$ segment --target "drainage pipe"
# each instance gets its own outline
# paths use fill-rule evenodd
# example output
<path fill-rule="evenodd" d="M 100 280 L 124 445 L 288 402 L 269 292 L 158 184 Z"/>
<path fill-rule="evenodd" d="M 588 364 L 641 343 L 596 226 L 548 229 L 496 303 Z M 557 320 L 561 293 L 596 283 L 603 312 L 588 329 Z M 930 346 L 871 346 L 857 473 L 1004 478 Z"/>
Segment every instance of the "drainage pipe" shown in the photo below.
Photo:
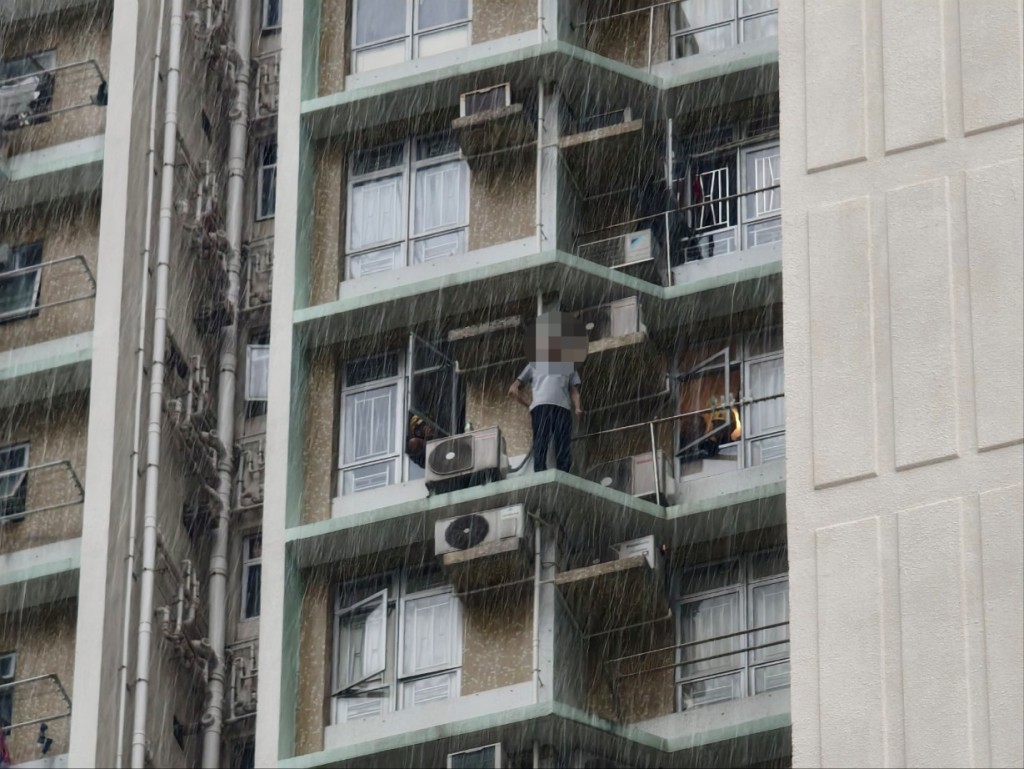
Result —
<path fill-rule="evenodd" d="M 208 705 L 202 720 L 204 729 L 202 759 L 202 768 L 209 769 L 219 766 L 224 718 L 228 563 L 231 498 L 233 483 L 233 455 L 238 334 L 241 258 L 241 243 L 249 119 L 252 0 L 238 0 L 235 5 L 234 42 L 237 59 L 235 63 L 235 92 L 229 115 L 230 126 L 225 230 L 229 248 L 228 252 L 226 301 L 230 323 L 223 329 L 220 341 L 217 428 L 221 444 L 228 450 L 218 454 L 218 524 L 212 533 L 208 591 L 210 656 L 208 683 Z"/>
<path fill-rule="evenodd" d="M 534 573 L 533 612 L 533 682 L 534 704 L 539 703 L 540 699 L 540 609 L 542 574 L 541 520 L 538 515 L 535 520 L 534 531 Z"/>
<path fill-rule="evenodd" d="M 142 258 L 141 299 L 139 314 L 139 338 L 136 353 L 136 377 L 132 434 L 130 508 L 125 587 L 124 612 L 118 687 L 118 711 L 115 767 L 121 769 L 124 762 L 130 633 L 135 575 L 135 555 L 137 535 L 139 459 L 141 443 L 142 396 L 144 376 L 152 231 L 154 186 L 157 173 L 156 152 L 156 126 L 158 109 L 161 54 L 166 0 L 160 0 L 154 50 L 147 155 L 149 165 L 146 192 L 146 212 Z"/>
<path fill-rule="evenodd" d="M 174 169 L 177 158 L 177 132 L 184 0 L 171 0 L 160 201 L 155 279 L 155 298 L 152 357 L 147 432 L 142 564 L 137 642 L 133 727 L 131 756 L 133 769 L 143 769 L 146 761 L 146 735 L 150 665 L 154 612 L 153 603 L 157 545 L 157 509 L 162 429 L 169 287 L 170 245 L 174 206 Z"/>

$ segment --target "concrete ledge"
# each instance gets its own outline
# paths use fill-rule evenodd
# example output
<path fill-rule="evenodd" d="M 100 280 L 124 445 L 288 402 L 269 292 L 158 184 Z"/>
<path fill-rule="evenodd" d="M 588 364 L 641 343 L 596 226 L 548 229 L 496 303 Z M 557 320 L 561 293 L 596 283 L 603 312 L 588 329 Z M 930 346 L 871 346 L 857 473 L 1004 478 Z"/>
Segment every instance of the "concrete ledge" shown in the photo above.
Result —
<path fill-rule="evenodd" d="M 0 210 L 12 210 L 50 199 L 61 198 L 90 191 L 99 191 L 101 185 L 105 137 L 101 134 L 90 137 L 16 155 L 0 163 Z"/>
<path fill-rule="evenodd" d="M 670 752 L 691 748 L 703 744 L 741 737 L 790 726 L 790 689 L 782 689 L 777 691 L 703 706 L 634 724 L 637 728 L 664 739 L 666 747 Z"/>
<path fill-rule="evenodd" d="M 80 562 L 81 539 L 76 538 L 42 546 L 0 555 L 0 614 L 62 599 L 78 594 L 78 573 Z"/>
<path fill-rule="evenodd" d="M 38 399 L 89 388 L 93 333 L 89 331 L 28 346 L 0 352 L 0 408 Z"/>

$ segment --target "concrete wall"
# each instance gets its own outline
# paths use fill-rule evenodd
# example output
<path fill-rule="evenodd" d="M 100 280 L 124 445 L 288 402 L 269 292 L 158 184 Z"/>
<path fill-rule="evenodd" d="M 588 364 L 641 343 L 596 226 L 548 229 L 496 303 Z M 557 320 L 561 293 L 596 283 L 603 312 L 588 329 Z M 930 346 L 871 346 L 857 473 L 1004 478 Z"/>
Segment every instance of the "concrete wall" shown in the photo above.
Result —
<path fill-rule="evenodd" d="M 6 350 L 80 333 L 91 329 L 95 299 L 79 299 L 95 292 L 81 261 L 71 261 L 45 268 L 46 262 L 82 254 L 95 279 L 97 273 L 99 226 L 99 202 L 93 197 L 66 199 L 7 214 L 0 218 L 0 242 L 13 246 L 41 242 L 43 266 L 37 304 L 42 305 L 75 299 L 79 300 L 52 307 L 44 307 L 31 316 L 9 320 L 0 325 L 0 350 Z"/>
<path fill-rule="evenodd" d="M 319 39 L 318 95 L 324 95 L 344 90 L 346 75 L 351 74 L 351 26 L 352 20 L 349 0 L 321 0 Z M 471 0 L 472 22 L 471 44 L 477 44 L 537 28 L 536 0 Z"/>
<path fill-rule="evenodd" d="M 110 77 L 111 2 L 96 1 L 53 14 L 37 16 L 20 22 L 8 28 L 3 36 L 3 58 L 12 58 L 53 49 L 56 53 L 56 66 L 62 66 L 95 59 L 105 79 Z M 4 136 L 9 143 L 7 154 L 19 154 L 103 133 L 107 108 L 89 105 L 54 116 L 46 122 L 20 128 Z M 99 84 L 99 77 L 92 67 L 82 66 L 56 73 L 51 111 L 89 103 L 90 97 L 95 95 Z"/>
<path fill-rule="evenodd" d="M 78 393 L 36 402 L 0 412 L 0 431 L 4 436 L 3 445 L 29 443 L 29 468 L 59 460 L 69 460 L 84 487 L 88 410 L 87 394 Z M 26 507 L 28 511 L 69 502 L 78 502 L 70 506 L 27 515 L 22 521 L 0 524 L 0 552 L 10 552 L 43 545 L 80 536 L 82 531 L 82 513 L 81 496 L 63 467 L 29 472 Z"/>
<path fill-rule="evenodd" d="M 0 616 L 0 654 L 16 653 L 15 681 L 56 673 L 75 707 L 73 684 L 75 629 L 77 603 L 74 598 Z M 70 722 L 67 718 L 54 720 L 50 718 L 67 712 L 68 706 L 52 680 L 20 685 L 12 690 L 14 724 L 38 718 L 47 718 L 47 737 L 53 740 L 50 756 L 67 753 Z M 27 726 L 13 731 L 6 739 L 15 765 L 42 757 L 35 739 L 39 736 L 39 726 Z"/>
<path fill-rule="evenodd" d="M 1021 766 L 1024 762 L 1022 567 L 1022 394 L 1024 336 L 1022 234 L 1022 3 L 915 3 L 880 2 L 781 3 L 780 26 L 783 179 L 786 186 L 783 253 L 786 306 L 787 484 L 793 636 L 793 757 L 795 766 Z"/>

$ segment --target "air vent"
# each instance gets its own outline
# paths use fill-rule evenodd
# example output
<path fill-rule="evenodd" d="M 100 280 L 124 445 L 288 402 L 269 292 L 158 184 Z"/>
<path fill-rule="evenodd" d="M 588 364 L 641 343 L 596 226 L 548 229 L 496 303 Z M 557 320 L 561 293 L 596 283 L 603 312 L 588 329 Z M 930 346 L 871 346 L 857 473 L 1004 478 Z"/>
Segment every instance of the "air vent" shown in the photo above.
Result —
<path fill-rule="evenodd" d="M 466 117 L 507 107 L 511 105 L 511 91 L 509 82 L 498 85 L 462 94 L 460 100 L 461 116 Z"/>

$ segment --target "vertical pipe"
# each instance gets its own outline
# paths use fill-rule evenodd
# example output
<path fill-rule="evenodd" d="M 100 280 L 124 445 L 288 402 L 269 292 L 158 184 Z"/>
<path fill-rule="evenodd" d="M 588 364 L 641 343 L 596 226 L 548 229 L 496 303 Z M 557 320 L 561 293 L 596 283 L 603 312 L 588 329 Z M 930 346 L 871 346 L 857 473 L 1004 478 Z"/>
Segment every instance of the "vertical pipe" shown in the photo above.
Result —
<path fill-rule="evenodd" d="M 654 16 L 655 6 L 651 5 L 649 13 L 648 47 L 647 67 L 647 71 L 650 72 L 652 68 L 653 58 L 653 42 Z"/>
<path fill-rule="evenodd" d="M 146 729 L 153 615 L 154 579 L 157 544 L 157 510 L 163 410 L 163 399 L 169 294 L 169 269 L 174 187 L 174 170 L 177 154 L 177 115 L 179 96 L 184 0 L 172 0 L 171 10 L 165 110 L 156 268 L 152 366 L 149 393 L 143 539 L 143 563 L 141 576 L 132 747 L 132 768 L 144 769 L 146 756 Z"/>
<path fill-rule="evenodd" d="M 649 423 L 652 452 L 652 463 L 654 471 L 655 489 L 655 504 L 661 504 L 661 485 L 659 464 L 657 460 L 657 448 L 655 432 L 655 424 L 653 421 Z"/>
<path fill-rule="evenodd" d="M 226 450 L 218 458 L 219 523 L 213 531 L 209 572 L 209 638 L 213 656 L 209 666 L 207 710 L 203 718 L 204 725 L 202 766 L 206 769 L 219 766 L 223 725 L 225 683 L 228 559 L 233 478 L 234 433 L 241 257 L 241 241 L 249 120 L 249 103 L 252 9 L 251 0 L 238 0 L 235 5 L 234 46 L 238 57 L 235 68 L 235 98 L 229 112 L 231 123 L 229 136 L 226 231 L 230 252 L 228 256 L 226 301 L 230 315 L 230 323 L 223 329 L 220 346 L 217 423 L 219 436 Z"/>
<path fill-rule="evenodd" d="M 542 194 L 543 154 L 545 145 L 544 130 L 544 111 L 545 107 L 544 98 L 544 79 L 538 79 L 537 87 L 538 91 L 537 98 L 538 103 L 536 160 L 535 181 L 536 209 L 536 226 L 537 248 L 538 252 L 543 251 L 543 226 L 542 217 L 543 213 Z"/>
<path fill-rule="evenodd" d="M 534 531 L 534 582 L 533 605 L 533 680 L 534 704 L 539 703 L 540 699 L 540 613 L 542 552 L 541 545 L 541 519 L 536 516 Z"/>
<path fill-rule="evenodd" d="M 135 580 L 135 550 L 137 545 L 139 464 L 145 355 L 153 214 L 153 203 L 155 180 L 157 174 L 156 151 L 156 129 L 159 95 L 160 69 L 166 0 L 160 0 L 157 22 L 152 74 L 147 156 L 148 162 L 148 174 L 146 192 L 146 213 L 142 259 L 141 292 L 138 346 L 136 352 L 137 363 L 132 438 L 130 504 L 123 628 L 122 633 L 122 653 L 119 671 L 117 733 L 115 767 L 121 769 L 124 763 L 129 655 L 132 600 Z"/>

